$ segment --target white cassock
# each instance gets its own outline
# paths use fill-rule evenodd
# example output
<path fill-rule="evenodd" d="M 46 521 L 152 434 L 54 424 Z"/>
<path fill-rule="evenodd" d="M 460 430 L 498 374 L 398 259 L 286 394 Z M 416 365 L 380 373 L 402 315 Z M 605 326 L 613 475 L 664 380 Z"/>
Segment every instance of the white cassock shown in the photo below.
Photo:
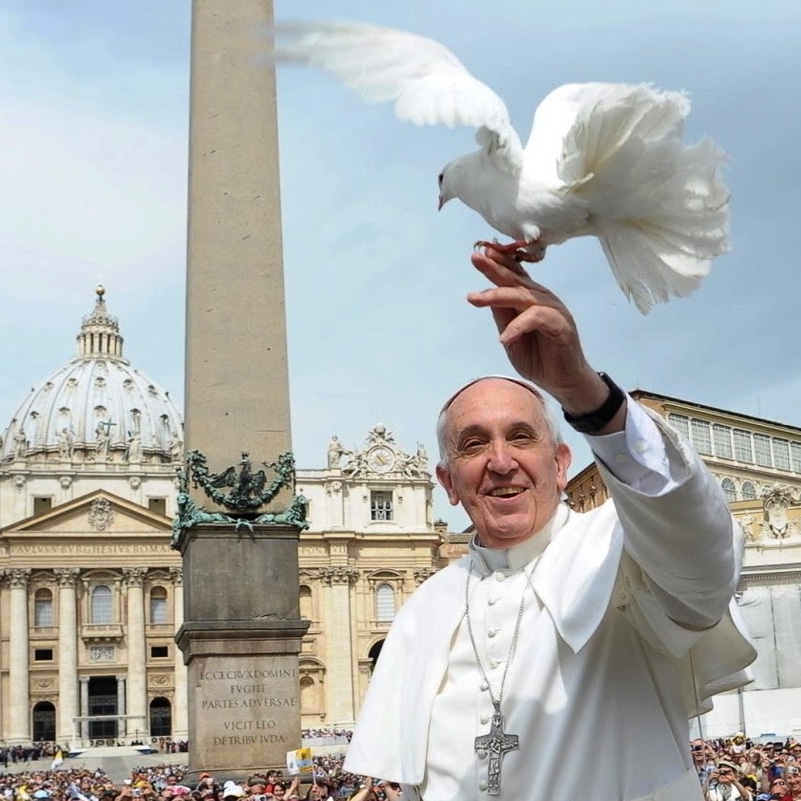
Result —
<path fill-rule="evenodd" d="M 588 439 L 613 500 L 586 514 L 560 507 L 544 530 L 516 548 L 492 551 L 472 545 L 470 554 L 428 579 L 400 610 L 382 649 L 345 762 L 346 771 L 404 783 L 404 798 L 431 801 L 541 801 L 557 790 L 561 798 L 590 798 L 594 801 L 702 801 L 703 796 L 689 750 L 688 716 L 710 708 L 710 696 L 748 683 L 747 667 L 755 657 L 732 597 L 739 578 L 743 541 L 720 487 L 688 443 L 673 428 L 629 398 L 625 432 Z M 505 733 L 519 736 L 519 748 L 503 756 L 500 796 L 488 796 L 488 757 L 474 748 L 475 738 L 488 733 L 493 706 L 473 651 L 465 619 L 465 591 L 469 580 L 471 625 L 479 654 L 496 699 L 509 658 L 501 708 Z M 508 659 L 523 592 L 526 598 L 516 649 Z"/>

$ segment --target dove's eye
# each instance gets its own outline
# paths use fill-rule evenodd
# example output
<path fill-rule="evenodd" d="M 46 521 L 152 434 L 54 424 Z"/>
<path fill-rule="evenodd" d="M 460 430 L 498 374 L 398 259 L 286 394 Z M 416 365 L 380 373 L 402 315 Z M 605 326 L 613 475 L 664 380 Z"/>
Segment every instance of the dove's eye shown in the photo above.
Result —
<path fill-rule="evenodd" d="M 440 173 L 438 177 L 438 183 L 441 189 L 443 183 L 444 177 L 444 172 L 442 173 Z"/>

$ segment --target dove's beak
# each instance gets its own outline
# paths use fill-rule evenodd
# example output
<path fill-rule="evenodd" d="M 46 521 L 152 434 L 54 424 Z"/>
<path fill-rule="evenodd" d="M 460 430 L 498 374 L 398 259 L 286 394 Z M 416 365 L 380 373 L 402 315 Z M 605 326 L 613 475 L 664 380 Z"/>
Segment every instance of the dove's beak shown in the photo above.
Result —
<path fill-rule="evenodd" d="M 442 194 L 440 194 L 438 200 L 438 211 L 440 211 L 445 203 L 445 201 Z"/>

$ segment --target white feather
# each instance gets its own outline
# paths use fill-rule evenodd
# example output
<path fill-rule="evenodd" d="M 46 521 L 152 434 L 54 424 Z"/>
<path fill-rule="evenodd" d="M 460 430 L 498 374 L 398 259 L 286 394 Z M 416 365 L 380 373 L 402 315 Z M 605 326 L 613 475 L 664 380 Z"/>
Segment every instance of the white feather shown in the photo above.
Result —
<path fill-rule="evenodd" d="M 278 24 L 274 30 L 276 41 L 274 56 L 277 61 L 316 67 L 335 76 L 367 102 L 394 102 L 398 118 L 419 125 L 443 124 L 449 127 L 460 125 L 477 128 L 499 153 L 503 166 L 514 171 L 519 168 L 522 152 L 519 138 L 511 125 L 506 105 L 498 95 L 471 74 L 451 51 L 432 39 L 390 28 L 353 23 Z"/>
<path fill-rule="evenodd" d="M 728 194 L 719 172 L 726 155 L 709 138 L 688 146 L 683 141 L 683 126 L 691 106 L 686 96 L 641 85 L 590 83 L 565 85 L 551 92 L 537 108 L 525 150 L 511 125 L 505 104 L 491 89 L 471 75 L 453 53 L 433 40 L 402 31 L 359 24 L 278 25 L 275 60 L 312 66 L 333 74 L 369 102 L 394 102 L 398 118 L 416 123 L 475 126 L 481 151 L 457 158 L 444 167 L 440 202 L 456 197 L 482 215 L 497 230 L 521 241 L 532 242 L 531 253 L 580 235 L 597 235 L 619 285 L 642 313 L 655 303 L 691 293 L 709 270 L 710 261 L 727 250 Z"/>

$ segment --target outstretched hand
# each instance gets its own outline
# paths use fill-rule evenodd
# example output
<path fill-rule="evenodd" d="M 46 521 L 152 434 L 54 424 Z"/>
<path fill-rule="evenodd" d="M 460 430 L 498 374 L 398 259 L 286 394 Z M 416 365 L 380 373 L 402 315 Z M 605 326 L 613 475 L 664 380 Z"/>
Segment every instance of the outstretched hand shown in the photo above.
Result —
<path fill-rule="evenodd" d="M 534 281 L 514 258 L 490 248 L 472 255 L 472 264 L 493 283 L 496 287 L 469 294 L 467 299 L 475 307 L 490 307 L 510 362 L 521 376 L 533 382 L 550 394 L 567 410 L 575 414 L 582 414 L 598 408 L 608 396 L 608 388 L 585 359 L 574 319 L 562 301 L 548 289 Z"/>

